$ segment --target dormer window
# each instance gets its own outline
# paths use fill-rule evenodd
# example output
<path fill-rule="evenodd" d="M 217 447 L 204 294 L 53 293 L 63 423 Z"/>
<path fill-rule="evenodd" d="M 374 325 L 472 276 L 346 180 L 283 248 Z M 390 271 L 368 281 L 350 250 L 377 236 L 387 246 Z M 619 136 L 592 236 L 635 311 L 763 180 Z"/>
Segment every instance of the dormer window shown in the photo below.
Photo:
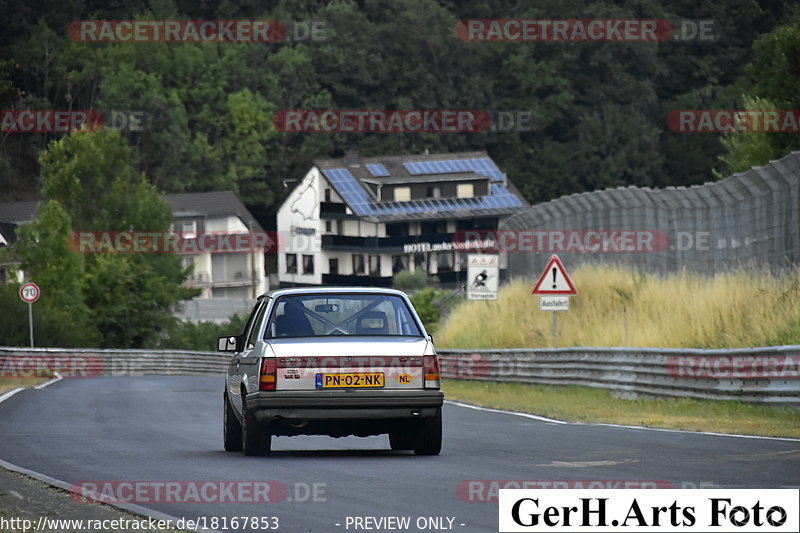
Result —
<path fill-rule="evenodd" d="M 192 239 L 196 237 L 197 230 L 195 221 L 186 221 L 182 223 L 182 231 L 183 235 L 182 235 L 184 239 Z"/>
<path fill-rule="evenodd" d="M 457 188 L 456 192 L 457 194 L 457 198 L 474 198 L 474 184 L 470 183 L 463 183 L 461 184 L 457 184 Z"/>
<path fill-rule="evenodd" d="M 403 201 L 411 201 L 411 187 L 396 187 L 394 190 L 394 201 L 402 202 Z"/>

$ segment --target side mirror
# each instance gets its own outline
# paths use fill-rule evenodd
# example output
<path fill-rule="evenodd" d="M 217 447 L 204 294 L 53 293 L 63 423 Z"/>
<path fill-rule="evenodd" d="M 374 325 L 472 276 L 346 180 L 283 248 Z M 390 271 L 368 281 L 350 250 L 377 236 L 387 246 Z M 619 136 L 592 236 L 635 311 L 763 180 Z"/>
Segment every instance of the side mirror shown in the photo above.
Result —
<path fill-rule="evenodd" d="M 233 352 L 237 351 L 237 336 L 226 336 L 224 337 L 218 337 L 218 351 L 225 352 Z"/>

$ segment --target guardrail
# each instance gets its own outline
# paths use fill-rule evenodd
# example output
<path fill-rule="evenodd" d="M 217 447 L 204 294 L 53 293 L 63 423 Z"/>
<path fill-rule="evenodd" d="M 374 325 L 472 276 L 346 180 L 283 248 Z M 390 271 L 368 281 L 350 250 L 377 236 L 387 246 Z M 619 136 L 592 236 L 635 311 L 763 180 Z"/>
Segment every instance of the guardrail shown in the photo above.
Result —
<path fill-rule="evenodd" d="M 141 375 L 224 375 L 232 355 L 220 352 L 207 352 L 164 350 L 35 348 L 0 347 L 0 379 L 6 377 L 46 376 L 57 372 L 65 377 L 86 377 L 104 375 L 114 376 Z"/>
<path fill-rule="evenodd" d="M 443 378 L 562 385 L 578 385 L 608 389 L 624 399 L 651 396 L 738 400 L 800 407 L 800 346 L 773 347 L 729 350 L 576 347 L 548 349 L 439 350 Z M 166 350 L 122 350 L 0 347 L 0 378 L 50 375 L 57 370 L 63 377 L 161 375 L 224 375 L 231 356 L 225 353 Z"/>
<path fill-rule="evenodd" d="M 775 347 L 723 350 L 576 347 L 548 349 L 446 350 L 439 350 L 443 377 L 447 378 L 557 385 L 578 385 L 612 390 L 616 396 L 633 399 L 642 396 L 681 397 L 704 399 L 738 400 L 800 407 L 800 345 Z"/>

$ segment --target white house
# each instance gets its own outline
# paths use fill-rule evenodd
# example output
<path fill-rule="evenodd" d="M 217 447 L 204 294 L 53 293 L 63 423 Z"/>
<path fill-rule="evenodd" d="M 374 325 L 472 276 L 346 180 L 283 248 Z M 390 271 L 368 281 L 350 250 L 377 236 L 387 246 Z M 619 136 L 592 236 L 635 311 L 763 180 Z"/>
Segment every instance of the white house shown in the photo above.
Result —
<path fill-rule="evenodd" d="M 184 265 L 193 267 L 193 274 L 188 282 L 189 286 L 203 289 L 200 298 L 241 298 L 254 299 L 268 290 L 264 251 L 248 250 L 234 252 L 219 252 L 205 251 L 194 254 L 188 253 L 181 254 Z M 232 191 L 170 194 L 164 196 L 172 209 L 173 229 L 185 238 L 207 234 L 221 234 L 264 233 L 262 228 Z"/>
<path fill-rule="evenodd" d="M 185 306 L 182 316 L 190 320 L 224 320 L 236 312 L 248 311 L 252 302 L 261 294 L 269 290 L 264 251 L 252 248 L 243 250 L 218 253 L 207 251 L 181 254 L 184 265 L 193 267 L 193 273 L 185 285 L 202 289 L 200 296 Z M 221 235 L 230 234 L 264 234 L 263 229 L 231 190 L 215 192 L 168 194 L 164 197 L 171 207 L 173 219 L 172 230 L 179 233 L 187 240 L 207 234 Z M 40 202 L 0 203 L 0 247 L 15 241 L 17 227 L 36 218 Z M 0 265 L 0 282 L 7 282 L 7 265 Z"/>
<path fill-rule="evenodd" d="M 497 229 L 501 220 L 520 211 L 527 203 L 485 152 L 372 157 L 362 159 L 353 153 L 341 159 L 317 160 L 303 178 L 298 181 L 277 211 L 277 228 L 282 241 L 278 253 L 278 278 L 281 286 L 304 285 L 358 285 L 389 286 L 396 272 L 421 268 L 438 276 L 443 283 L 463 281 L 466 253 L 454 246 L 454 237 L 458 231 Z"/>

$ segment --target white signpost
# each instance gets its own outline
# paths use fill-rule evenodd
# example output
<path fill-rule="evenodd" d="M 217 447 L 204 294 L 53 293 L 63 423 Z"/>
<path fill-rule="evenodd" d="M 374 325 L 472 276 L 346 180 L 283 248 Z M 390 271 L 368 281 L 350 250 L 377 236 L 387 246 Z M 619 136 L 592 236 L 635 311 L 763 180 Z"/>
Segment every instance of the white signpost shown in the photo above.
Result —
<path fill-rule="evenodd" d="M 544 270 L 534 288 L 532 294 L 540 295 L 540 310 L 552 312 L 552 346 L 557 347 L 557 311 L 569 311 L 569 296 L 577 293 L 573 283 L 557 255 L 553 255 Z"/>
<path fill-rule="evenodd" d="M 467 296 L 468 300 L 496 300 L 497 296 L 499 281 L 499 255 L 495 254 L 467 254 Z"/>
<path fill-rule="evenodd" d="M 39 287 L 35 283 L 29 282 L 21 286 L 19 293 L 22 300 L 28 304 L 30 343 L 32 349 L 34 347 L 33 326 L 32 304 L 38 300 L 41 294 Z"/>

